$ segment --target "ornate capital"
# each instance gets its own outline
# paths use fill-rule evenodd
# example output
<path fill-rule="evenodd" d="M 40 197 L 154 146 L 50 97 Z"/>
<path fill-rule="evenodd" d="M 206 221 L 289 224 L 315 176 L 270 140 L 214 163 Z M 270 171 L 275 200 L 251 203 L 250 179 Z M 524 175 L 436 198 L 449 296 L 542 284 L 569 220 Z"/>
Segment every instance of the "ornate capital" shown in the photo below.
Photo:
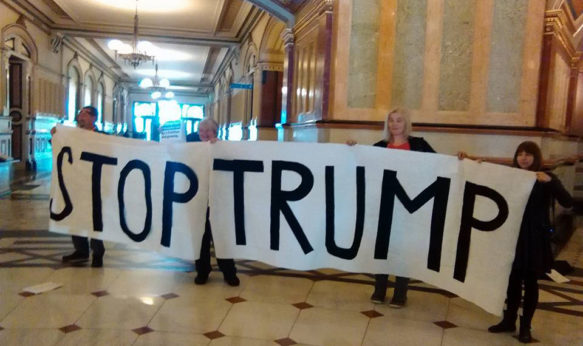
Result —
<path fill-rule="evenodd" d="M 326 12 L 327 11 L 333 11 L 334 3 L 336 1 L 332 0 L 324 0 L 324 4 Z"/>
<path fill-rule="evenodd" d="M 287 49 L 288 46 L 292 46 L 294 45 L 295 37 L 292 29 L 290 28 L 285 28 L 282 32 L 281 37 L 284 43 L 284 45 Z"/>
<path fill-rule="evenodd" d="M 61 50 L 63 43 L 63 39 L 64 37 L 62 33 L 52 33 L 50 39 L 50 48 L 53 53 L 58 54 Z"/>

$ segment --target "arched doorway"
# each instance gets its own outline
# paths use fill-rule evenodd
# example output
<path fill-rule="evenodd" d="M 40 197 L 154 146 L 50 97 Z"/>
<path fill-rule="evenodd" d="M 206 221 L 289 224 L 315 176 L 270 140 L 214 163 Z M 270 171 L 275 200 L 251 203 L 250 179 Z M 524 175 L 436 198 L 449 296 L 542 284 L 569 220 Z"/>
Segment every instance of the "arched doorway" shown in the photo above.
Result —
<path fill-rule="evenodd" d="M 31 124 L 33 77 L 33 68 L 37 61 L 37 49 L 32 38 L 23 25 L 19 24 L 12 24 L 3 28 L 1 38 L 5 48 L 2 55 L 2 74 L 1 79 L 6 91 L 3 104 L 4 111 L 10 118 L 12 134 L 10 144 L 10 155 L 15 161 L 17 168 L 24 168 L 35 171 L 36 167 L 33 157 L 29 131 Z"/>
<path fill-rule="evenodd" d="M 250 136 L 258 139 L 271 140 L 275 140 L 279 138 L 275 129 L 275 125 L 284 121 L 281 114 L 282 110 L 282 94 L 284 63 L 285 52 L 283 40 L 281 36 L 285 28 L 285 24 L 281 21 L 271 17 L 268 22 L 260 43 L 258 51 L 258 58 L 254 72 L 254 78 L 256 86 L 254 88 L 254 102 L 257 108 L 257 117 L 256 122 L 257 134 Z"/>

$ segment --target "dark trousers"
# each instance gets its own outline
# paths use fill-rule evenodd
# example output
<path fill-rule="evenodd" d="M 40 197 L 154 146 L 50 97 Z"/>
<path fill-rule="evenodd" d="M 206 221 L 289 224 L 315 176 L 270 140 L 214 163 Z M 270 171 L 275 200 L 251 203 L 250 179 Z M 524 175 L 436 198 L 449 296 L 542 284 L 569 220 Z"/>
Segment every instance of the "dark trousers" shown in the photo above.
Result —
<path fill-rule="evenodd" d="M 524 297 L 522 306 L 523 310 L 521 321 L 521 325 L 524 324 L 530 327 L 530 324 L 537 306 L 539 294 L 538 289 L 537 274 L 533 270 L 525 273 L 520 270 L 513 269 L 511 272 L 507 292 L 507 304 L 506 311 L 510 319 L 516 320 L 517 315 L 521 300 L 522 294 L 522 285 L 524 282 Z"/>
<path fill-rule="evenodd" d="M 405 277 L 396 276 L 394 293 L 393 295 L 393 299 L 399 301 L 405 301 L 407 297 L 409 278 Z M 388 283 L 388 279 L 389 275 L 381 274 L 377 274 L 375 277 L 375 291 L 387 292 L 386 291 Z"/>
<path fill-rule="evenodd" d="M 195 261 L 195 266 L 197 273 L 202 274 L 206 274 L 210 273 L 212 269 L 210 261 L 211 256 L 210 252 L 212 237 L 211 229 L 207 210 L 207 219 L 205 227 L 205 231 L 202 239 L 200 255 L 199 259 Z M 236 269 L 235 264 L 233 259 L 221 259 L 217 258 L 217 263 L 222 273 L 226 276 L 232 276 L 236 274 Z"/>
<path fill-rule="evenodd" d="M 104 245 L 102 240 L 94 239 L 90 239 L 90 242 L 87 237 L 76 236 L 72 236 L 72 240 L 74 247 L 77 252 L 83 253 L 88 255 L 90 248 L 93 252 L 93 257 L 102 257 L 105 251 Z"/>

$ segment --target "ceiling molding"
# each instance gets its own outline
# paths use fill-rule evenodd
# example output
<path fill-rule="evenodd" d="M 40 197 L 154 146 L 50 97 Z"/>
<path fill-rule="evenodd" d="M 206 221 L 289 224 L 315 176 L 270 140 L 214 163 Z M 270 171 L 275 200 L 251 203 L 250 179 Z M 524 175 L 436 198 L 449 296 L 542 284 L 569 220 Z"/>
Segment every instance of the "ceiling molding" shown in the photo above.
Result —
<path fill-rule="evenodd" d="M 41 1 L 48 7 L 58 16 L 64 18 L 65 18 L 69 17 L 69 19 L 71 19 L 68 14 L 53 0 L 39 0 Z M 29 1 L 31 0 L 26 0 Z"/>
<path fill-rule="evenodd" d="M 189 35 L 184 32 L 161 31 L 156 33 L 140 28 L 140 38 L 148 40 L 152 42 L 158 42 L 182 44 L 202 46 L 231 47 L 239 44 L 239 38 L 220 37 L 205 35 Z M 133 32 L 126 30 L 122 30 L 111 27 L 107 28 L 100 26 L 83 26 L 55 25 L 54 30 L 70 36 L 74 36 L 86 38 L 114 38 L 130 40 L 133 38 Z"/>
<path fill-rule="evenodd" d="M 247 17 L 241 27 L 237 35 L 240 39 L 241 44 L 246 41 L 257 24 L 258 24 L 265 12 L 258 8 L 253 6 Z"/>
<path fill-rule="evenodd" d="M 217 17 L 217 19 L 214 25 L 214 33 L 218 32 L 221 27 L 222 27 L 225 16 L 231 4 L 231 0 L 220 0 L 219 5 L 218 3 L 218 8 L 220 8 L 219 13 Z"/>
<path fill-rule="evenodd" d="M 216 63 L 218 57 L 220 53 L 220 49 L 216 47 L 210 47 L 209 50 L 205 64 L 205 65 L 203 69 L 200 81 L 202 82 L 205 81 L 210 81 L 214 77 L 212 74 L 213 69 Z"/>
<path fill-rule="evenodd" d="M 119 71 L 120 73 L 118 77 L 118 78 L 122 78 L 122 77 L 126 78 L 129 76 L 123 72 L 122 68 L 117 61 L 111 58 L 93 38 L 86 38 L 87 42 L 102 55 L 107 62 L 107 63 L 111 65 L 110 69 L 112 70 Z"/>
<path fill-rule="evenodd" d="M 42 31 L 50 35 L 52 20 L 44 14 L 26 1 L 0 0 L 0 2 L 4 4 L 17 13 L 36 26 Z"/>
<path fill-rule="evenodd" d="M 282 6 L 278 3 L 268 0 L 245 0 L 262 9 L 270 14 L 275 17 L 283 21 L 290 28 L 294 26 L 295 22 L 295 15 L 286 8 Z"/>

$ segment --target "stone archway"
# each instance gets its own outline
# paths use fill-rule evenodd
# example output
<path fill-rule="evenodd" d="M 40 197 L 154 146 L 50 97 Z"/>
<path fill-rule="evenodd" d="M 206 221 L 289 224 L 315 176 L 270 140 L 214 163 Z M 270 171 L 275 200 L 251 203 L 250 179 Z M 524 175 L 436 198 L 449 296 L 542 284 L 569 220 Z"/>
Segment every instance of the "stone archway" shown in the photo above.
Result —
<path fill-rule="evenodd" d="M 2 122 L 9 121 L 11 130 L 9 150 L 7 155 L 15 159 L 17 167 L 25 167 L 30 170 L 35 170 L 34 149 L 30 147 L 34 142 L 29 129 L 34 129 L 34 119 L 32 106 L 35 100 L 32 92 L 35 82 L 34 73 L 38 58 L 38 50 L 32 37 L 27 30 L 23 19 L 19 18 L 17 23 L 5 26 L 0 32 L 0 43 L 5 48 L 1 50 L 0 85 L 0 103 L 2 111 Z"/>

